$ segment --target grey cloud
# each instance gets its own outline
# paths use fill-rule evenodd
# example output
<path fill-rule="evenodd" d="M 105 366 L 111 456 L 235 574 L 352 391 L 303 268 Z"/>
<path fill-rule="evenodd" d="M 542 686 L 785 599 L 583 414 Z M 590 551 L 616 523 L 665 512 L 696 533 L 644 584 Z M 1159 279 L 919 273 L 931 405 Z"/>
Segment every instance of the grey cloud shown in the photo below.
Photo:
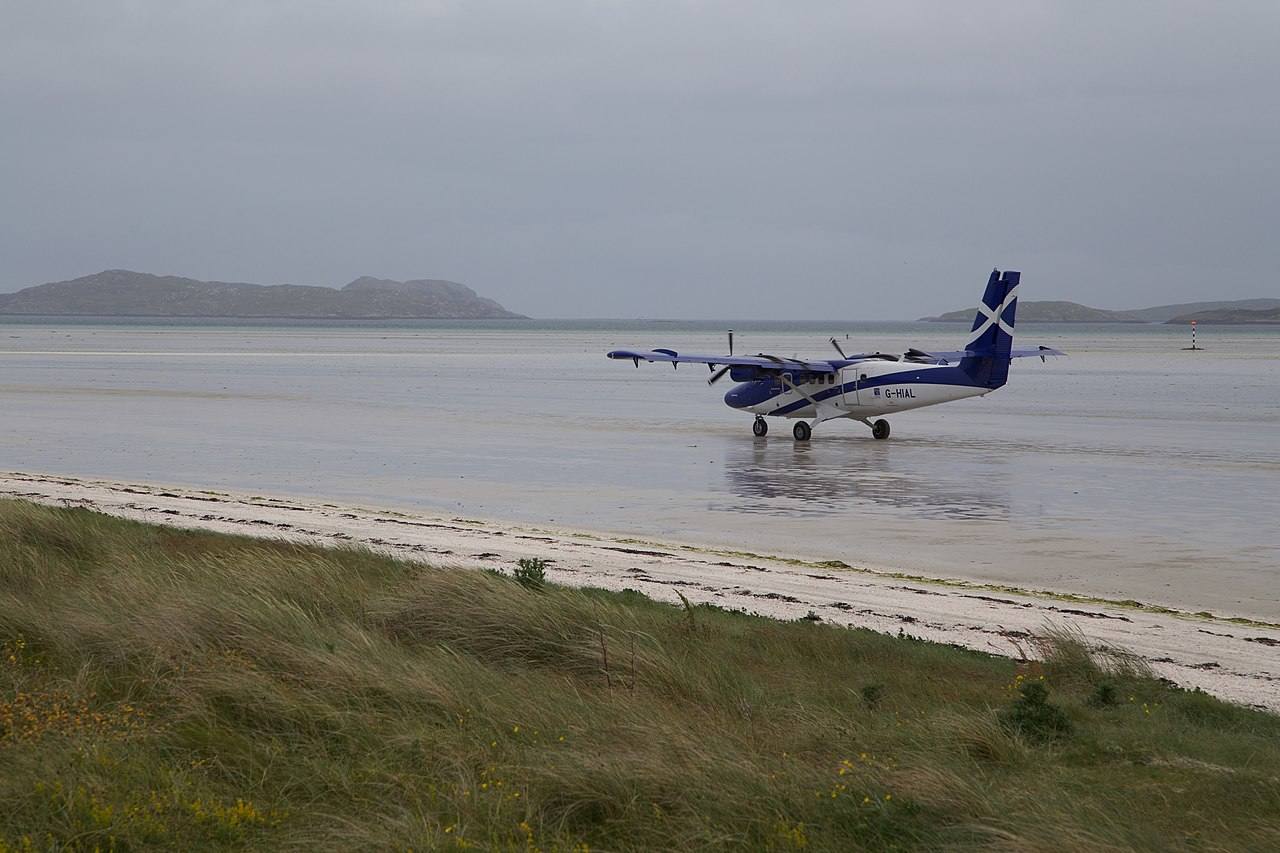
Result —
<path fill-rule="evenodd" d="M 0 207 L 0 289 L 119 267 L 231 280 L 339 284 L 358 275 L 455 278 L 521 312 L 542 316 L 909 317 L 966 304 L 991 264 L 1024 269 L 1027 297 L 1070 298 L 1107 307 L 1276 293 L 1279 119 L 1272 105 L 1280 64 L 1273 47 L 1280 9 L 1273 4 L 1115 3 L 355 3 L 102 2 L 8 4 L 0 34 L 0 176 L 6 191 Z"/>

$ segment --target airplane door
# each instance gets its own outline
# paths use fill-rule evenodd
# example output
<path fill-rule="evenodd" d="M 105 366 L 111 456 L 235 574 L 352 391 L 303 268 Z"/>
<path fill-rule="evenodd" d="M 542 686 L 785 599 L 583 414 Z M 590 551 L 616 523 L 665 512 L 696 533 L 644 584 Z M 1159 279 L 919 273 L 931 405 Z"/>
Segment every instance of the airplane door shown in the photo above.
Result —
<path fill-rule="evenodd" d="M 846 407 L 858 406 L 858 375 L 857 368 L 849 369 L 845 375 L 852 380 L 846 383 L 842 381 L 842 398 Z"/>

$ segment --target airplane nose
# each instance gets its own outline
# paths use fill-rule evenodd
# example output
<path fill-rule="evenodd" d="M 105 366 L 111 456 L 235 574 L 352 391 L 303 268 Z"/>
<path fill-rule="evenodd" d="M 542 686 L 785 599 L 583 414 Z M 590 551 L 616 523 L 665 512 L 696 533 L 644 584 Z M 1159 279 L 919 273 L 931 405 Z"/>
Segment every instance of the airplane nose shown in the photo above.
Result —
<path fill-rule="evenodd" d="M 755 381 L 738 384 L 725 394 L 724 401 L 728 406 L 737 409 L 748 408 L 763 402 L 771 397 L 774 393 L 771 387 L 772 383 L 765 381 Z"/>

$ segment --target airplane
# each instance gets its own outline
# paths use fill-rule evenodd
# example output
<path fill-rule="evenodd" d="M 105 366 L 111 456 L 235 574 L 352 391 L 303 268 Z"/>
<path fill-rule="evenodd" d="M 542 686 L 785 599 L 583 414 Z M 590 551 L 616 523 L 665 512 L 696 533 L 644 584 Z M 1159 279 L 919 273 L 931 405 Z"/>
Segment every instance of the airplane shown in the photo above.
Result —
<path fill-rule="evenodd" d="M 1049 347 L 1014 349 L 1012 345 L 1020 271 L 992 271 L 971 329 L 970 340 L 962 351 L 928 352 L 912 348 L 901 356 L 879 353 L 846 354 L 833 336 L 830 341 L 841 358 L 825 360 L 786 358 L 761 352 L 753 356 L 733 356 L 733 332 L 729 332 L 729 356 L 690 355 L 663 348 L 646 351 L 616 350 L 606 353 L 609 359 L 653 362 L 706 364 L 712 372 L 707 384 L 714 384 L 727 373 L 738 384 L 726 393 L 723 401 L 732 408 L 755 414 L 753 434 L 763 438 L 770 429 L 766 417 L 798 419 L 792 430 L 795 441 L 808 441 L 818 424 L 838 418 L 851 418 L 871 427 L 873 438 L 883 440 L 890 436 L 890 424 L 881 416 L 990 393 L 1006 384 L 1012 358 L 1062 356 L 1066 353 Z"/>

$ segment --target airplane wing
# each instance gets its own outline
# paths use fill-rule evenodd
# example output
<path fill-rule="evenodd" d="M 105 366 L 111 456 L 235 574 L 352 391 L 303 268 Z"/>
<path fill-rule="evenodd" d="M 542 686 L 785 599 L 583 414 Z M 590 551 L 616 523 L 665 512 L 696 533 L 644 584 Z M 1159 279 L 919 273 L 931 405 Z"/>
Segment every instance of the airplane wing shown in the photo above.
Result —
<path fill-rule="evenodd" d="M 822 360 L 808 360 L 782 357 L 761 353 L 751 356 L 682 354 L 670 349 L 659 348 L 649 351 L 627 350 L 615 350 L 607 353 L 607 357 L 614 359 L 631 360 L 638 366 L 640 361 L 653 362 L 706 364 L 713 368 L 720 366 L 739 366 L 754 367 L 764 371 L 805 371 L 815 373 L 833 373 L 843 367 L 870 360 L 885 360 L 898 361 L 899 357 L 876 353 L 856 353 L 840 359 Z M 968 350 L 962 351 L 928 352 L 912 348 L 900 359 L 907 362 L 948 365 L 966 357 L 980 357 L 989 354 Z M 1065 352 L 1043 346 L 1035 348 L 1011 349 L 1009 358 L 1065 356 Z"/>
<path fill-rule="evenodd" d="M 746 366 L 769 370 L 794 370 L 818 373 L 834 373 L 840 368 L 866 359 L 860 354 L 845 359 L 823 360 L 805 360 L 762 354 L 747 356 L 681 354 L 669 349 L 656 349 L 649 351 L 615 350 L 607 353 L 607 357 L 614 359 L 631 359 L 638 365 L 641 360 L 649 362 L 668 362 L 674 365 L 682 363 L 698 363 L 713 366 Z"/>

